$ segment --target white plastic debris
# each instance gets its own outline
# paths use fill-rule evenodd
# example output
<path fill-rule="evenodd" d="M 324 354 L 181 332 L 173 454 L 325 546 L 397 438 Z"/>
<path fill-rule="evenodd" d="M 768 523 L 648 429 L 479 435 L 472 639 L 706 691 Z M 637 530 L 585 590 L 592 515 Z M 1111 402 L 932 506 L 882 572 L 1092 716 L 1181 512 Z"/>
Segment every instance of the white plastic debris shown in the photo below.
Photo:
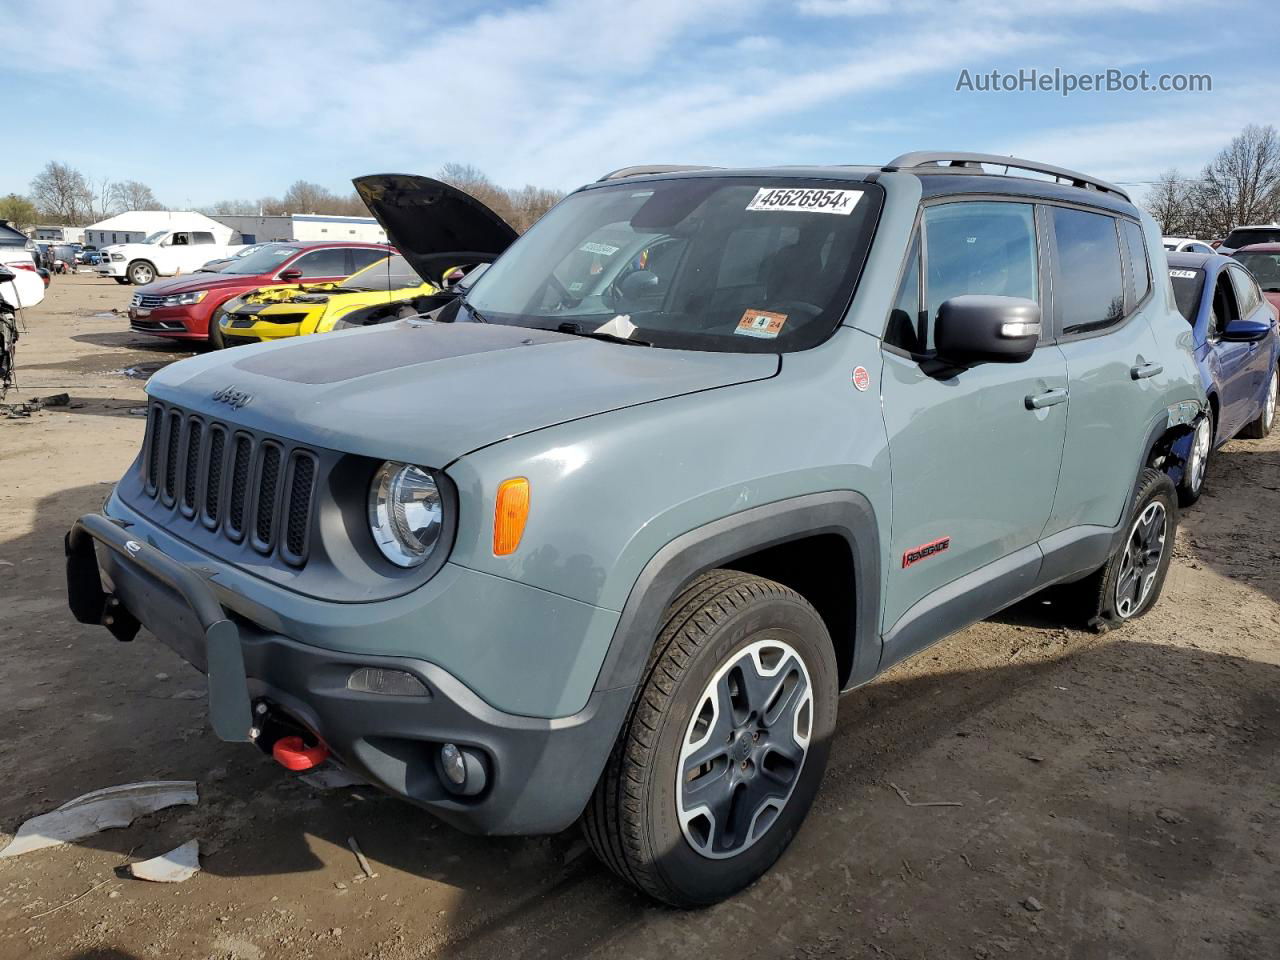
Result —
<path fill-rule="evenodd" d="M 200 870 L 199 857 L 199 840 L 191 840 L 164 854 L 148 860 L 130 864 L 128 870 L 133 877 L 154 882 L 171 883 L 183 882 Z"/>
<path fill-rule="evenodd" d="M 594 332 L 624 339 L 629 339 L 638 327 L 632 322 L 629 314 L 619 314 L 597 328 Z"/>
<path fill-rule="evenodd" d="M 51 812 L 34 817 L 22 824 L 11 842 L 0 853 L 0 858 L 12 857 L 35 850 L 78 840 L 108 829 L 128 826 L 138 817 L 177 805 L 195 805 L 199 802 L 196 781 L 152 781 L 127 784 L 98 790 L 73 799 Z"/>

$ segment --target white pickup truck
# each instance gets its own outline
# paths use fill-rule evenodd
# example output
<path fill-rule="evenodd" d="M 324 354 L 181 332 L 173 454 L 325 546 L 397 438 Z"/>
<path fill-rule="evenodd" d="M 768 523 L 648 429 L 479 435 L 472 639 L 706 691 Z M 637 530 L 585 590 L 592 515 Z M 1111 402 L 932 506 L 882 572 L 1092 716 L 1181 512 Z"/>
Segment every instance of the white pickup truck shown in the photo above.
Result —
<path fill-rule="evenodd" d="M 225 244 L 217 243 L 212 232 L 197 230 L 173 230 L 154 233 L 142 242 L 107 246 L 101 250 L 102 260 L 95 270 L 99 275 L 112 277 L 122 284 L 146 285 L 158 277 L 193 272 L 208 261 L 229 256 L 231 248 Z"/>

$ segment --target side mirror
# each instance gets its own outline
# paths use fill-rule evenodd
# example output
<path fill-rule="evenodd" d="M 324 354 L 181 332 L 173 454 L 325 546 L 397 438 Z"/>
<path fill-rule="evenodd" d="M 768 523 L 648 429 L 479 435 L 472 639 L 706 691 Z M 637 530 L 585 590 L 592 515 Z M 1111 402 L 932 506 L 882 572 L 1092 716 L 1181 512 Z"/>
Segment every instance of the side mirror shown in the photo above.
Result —
<path fill-rule="evenodd" d="M 959 367 L 967 367 L 982 363 L 1019 363 L 1029 359 L 1037 346 L 1042 329 L 1040 308 L 1036 302 L 1024 298 L 984 295 L 960 295 L 945 301 L 939 308 L 935 326 L 934 340 L 937 360 Z"/>
<path fill-rule="evenodd" d="M 292 283 L 300 281 L 303 276 L 301 269 L 291 268 L 281 271 L 278 277 L 279 280 L 287 283 Z"/>
<path fill-rule="evenodd" d="M 1271 330 L 1271 324 L 1267 321 L 1239 318 L 1227 324 L 1222 333 L 1222 340 L 1237 342 L 1253 342 L 1265 338 Z"/>

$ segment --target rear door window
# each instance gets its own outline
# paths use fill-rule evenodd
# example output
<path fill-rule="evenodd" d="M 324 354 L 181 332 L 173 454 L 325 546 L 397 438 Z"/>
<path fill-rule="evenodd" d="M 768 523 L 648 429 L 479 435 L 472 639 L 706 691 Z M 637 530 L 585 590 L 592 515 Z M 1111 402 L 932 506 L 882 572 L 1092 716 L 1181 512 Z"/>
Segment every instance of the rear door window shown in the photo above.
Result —
<path fill-rule="evenodd" d="M 387 251 L 371 248 L 351 248 L 349 252 L 351 256 L 350 272 L 353 273 L 387 257 Z"/>
<path fill-rule="evenodd" d="M 1101 329 L 1119 322 L 1125 315 L 1125 290 L 1116 220 L 1110 216 L 1069 208 L 1055 207 L 1051 209 L 1057 257 L 1057 273 L 1053 301 L 1058 329 L 1065 335 Z"/>
<path fill-rule="evenodd" d="M 196 245 L 212 245 L 215 241 L 212 232 L 201 232 L 197 231 L 192 233 L 192 243 Z"/>

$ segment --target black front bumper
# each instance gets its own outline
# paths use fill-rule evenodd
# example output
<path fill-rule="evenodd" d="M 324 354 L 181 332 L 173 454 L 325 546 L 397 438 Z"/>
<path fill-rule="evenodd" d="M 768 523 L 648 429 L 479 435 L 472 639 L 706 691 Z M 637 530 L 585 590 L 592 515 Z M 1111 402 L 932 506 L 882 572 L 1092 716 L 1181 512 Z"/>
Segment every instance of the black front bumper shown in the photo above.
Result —
<path fill-rule="evenodd" d="M 69 604 L 78 621 L 107 626 L 120 640 L 132 639 L 140 623 L 208 676 L 210 721 L 223 740 L 250 741 L 254 705 L 262 705 L 311 732 L 347 767 L 380 788 L 414 802 L 461 829 L 486 834 L 540 834 L 563 830 L 579 816 L 591 793 L 632 697 L 629 688 L 595 692 L 584 709 L 571 717 L 544 719 L 513 715 L 494 709 L 448 672 L 422 659 L 346 653 L 319 648 L 265 629 L 224 608 L 211 583 L 197 568 L 179 563 L 155 547 L 130 537 L 126 528 L 102 515 L 82 516 L 66 537 Z M 476 796 L 460 796 L 448 790 L 438 771 L 435 757 L 444 742 L 470 748 L 484 759 L 485 788 Z M 423 696 L 387 696 L 348 689 L 352 672 L 363 667 L 408 672 L 426 686 Z M 99 562 L 95 541 L 109 548 Z M 102 572 L 106 573 L 111 590 L 103 588 Z"/>

